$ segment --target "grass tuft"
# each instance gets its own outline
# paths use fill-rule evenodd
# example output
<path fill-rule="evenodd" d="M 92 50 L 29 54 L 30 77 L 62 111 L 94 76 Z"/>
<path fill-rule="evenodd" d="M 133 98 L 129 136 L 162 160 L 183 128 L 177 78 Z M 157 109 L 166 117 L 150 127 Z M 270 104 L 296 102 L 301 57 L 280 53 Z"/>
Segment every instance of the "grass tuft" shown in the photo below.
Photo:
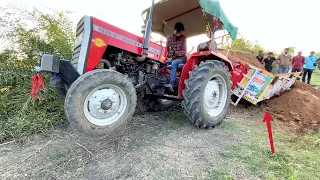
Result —
<path fill-rule="evenodd" d="M 228 172 L 221 170 L 217 169 L 213 168 L 215 169 L 212 169 L 209 175 L 208 180 L 232 180 L 234 179 Z"/>
<path fill-rule="evenodd" d="M 257 132 L 251 137 L 251 141 L 242 145 L 233 146 L 221 154 L 223 158 L 239 160 L 248 165 L 253 174 L 263 179 L 320 179 L 320 153 L 319 149 L 320 143 L 320 134 L 312 134 L 312 133 L 301 136 L 301 135 L 282 133 L 274 133 L 275 150 L 275 154 L 271 154 L 269 147 L 269 143 L 267 138 L 267 134 Z"/>

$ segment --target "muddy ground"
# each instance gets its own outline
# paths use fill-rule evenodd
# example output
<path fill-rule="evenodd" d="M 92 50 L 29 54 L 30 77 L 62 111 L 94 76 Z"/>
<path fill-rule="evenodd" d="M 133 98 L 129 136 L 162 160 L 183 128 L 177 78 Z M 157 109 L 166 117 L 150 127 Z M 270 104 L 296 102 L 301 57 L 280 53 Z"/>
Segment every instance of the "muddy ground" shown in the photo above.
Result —
<path fill-rule="evenodd" d="M 246 165 L 239 162 L 234 162 L 223 159 L 220 154 L 230 147 L 246 141 L 252 127 L 265 126 L 261 121 L 263 116 L 261 108 L 251 108 L 231 107 L 229 115 L 222 125 L 212 130 L 201 130 L 188 123 L 186 117 L 179 112 L 160 113 L 137 115 L 129 122 L 125 131 L 118 132 L 117 136 L 97 139 L 82 136 L 73 132 L 68 128 L 58 128 L 49 133 L 30 137 L 28 141 L 22 144 L 10 143 L 0 146 L 0 179 L 88 179 L 92 180 L 113 179 L 206 179 L 213 168 L 223 168 L 231 169 L 230 174 L 236 179 L 259 179 L 250 173 Z"/>

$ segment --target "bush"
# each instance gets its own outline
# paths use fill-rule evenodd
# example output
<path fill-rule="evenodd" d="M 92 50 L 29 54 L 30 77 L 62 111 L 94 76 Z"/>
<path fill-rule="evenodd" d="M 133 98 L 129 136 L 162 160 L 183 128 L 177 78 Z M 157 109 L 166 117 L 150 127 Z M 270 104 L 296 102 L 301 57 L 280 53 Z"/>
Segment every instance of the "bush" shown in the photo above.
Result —
<path fill-rule="evenodd" d="M 44 76 L 45 83 L 48 84 L 46 92 L 42 93 L 43 100 L 33 100 L 30 95 L 31 83 L 31 77 L 34 73 L 30 70 L 31 66 L 23 65 L 19 65 L 12 63 L 10 63 L 5 66 L 6 68 L 1 67 L 0 79 L 3 86 L 2 88 L 0 99 L 0 141 L 8 140 L 12 138 L 16 139 L 20 139 L 30 134 L 44 131 L 52 127 L 57 124 L 60 124 L 64 122 L 63 103 L 56 94 L 54 87 L 50 85 L 48 75 Z"/>
<path fill-rule="evenodd" d="M 62 100 L 58 97 L 54 87 L 49 83 L 50 79 L 49 74 L 44 74 L 44 81 L 47 86 L 47 90 L 42 93 L 43 100 L 33 100 L 31 97 L 31 77 L 35 75 L 34 68 L 39 58 L 37 53 L 49 53 L 59 55 L 63 58 L 71 59 L 72 51 L 72 45 L 74 41 L 74 34 L 72 24 L 65 15 L 69 12 L 54 12 L 50 14 L 45 14 L 35 9 L 31 11 L 14 7 L 9 7 L 0 9 L 4 15 L 0 16 L 0 26 L 1 30 L 0 39 L 5 40 L 7 47 L 0 55 L 0 142 L 11 139 L 21 139 L 31 134 L 45 131 L 58 124 L 65 122 Z M 29 27 L 25 25 L 31 22 L 35 27 Z"/>

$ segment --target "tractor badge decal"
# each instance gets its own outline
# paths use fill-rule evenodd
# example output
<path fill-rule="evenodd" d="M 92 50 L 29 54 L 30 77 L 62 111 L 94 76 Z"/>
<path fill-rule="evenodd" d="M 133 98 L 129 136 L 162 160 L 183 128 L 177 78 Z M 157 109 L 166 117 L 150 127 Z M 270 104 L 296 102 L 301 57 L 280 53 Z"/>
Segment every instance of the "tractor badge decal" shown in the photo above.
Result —
<path fill-rule="evenodd" d="M 100 38 L 96 38 L 92 40 L 93 43 L 94 41 L 94 43 L 97 47 L 101 47 L 106 46 L 105 42 Z"/>

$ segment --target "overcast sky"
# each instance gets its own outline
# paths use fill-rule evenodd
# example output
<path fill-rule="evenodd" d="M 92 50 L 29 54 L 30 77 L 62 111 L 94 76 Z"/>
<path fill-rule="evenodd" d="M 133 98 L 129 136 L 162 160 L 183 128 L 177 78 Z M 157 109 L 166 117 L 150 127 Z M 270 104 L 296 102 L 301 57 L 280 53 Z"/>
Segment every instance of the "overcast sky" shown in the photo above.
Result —
<path fill-rule="evenodd" d="M 239 27 L 239 31 L 247 38 L 251 40 L 257 40 L 264 48 L 279 51 L 286 47 L 295 47 L 299 50 L 303 50 L 307 54 L 312 50 L 320 52 L 320 10 L 319 12 L 320 2 L 317 0 L 305 0 L 301 1 L 295 0 L 292 1 L 288 0 L 220 0 L 220 4 L 228 17 L 233 24 Z M 151 4 L 151 0 L 106 0 L 78 1 L 68 0 L 0 0 L 0 5 L 2 6 L 9 2 L 25 5 L 29 7 L 35 6 L 47 11 L 49 7 L 54 10 L 69 10 L 75 13 L 70 18 L 76 24 L 84 14 L 91 15 L 131 32 L 140 35 L 140 28 L 142 24 L 141 14 L 142 10 L 146 9 Z M 189 50 L 192 45 L 197 45 L 198 41 L 204 41 L 200 38 L 189 41 Z"/>

